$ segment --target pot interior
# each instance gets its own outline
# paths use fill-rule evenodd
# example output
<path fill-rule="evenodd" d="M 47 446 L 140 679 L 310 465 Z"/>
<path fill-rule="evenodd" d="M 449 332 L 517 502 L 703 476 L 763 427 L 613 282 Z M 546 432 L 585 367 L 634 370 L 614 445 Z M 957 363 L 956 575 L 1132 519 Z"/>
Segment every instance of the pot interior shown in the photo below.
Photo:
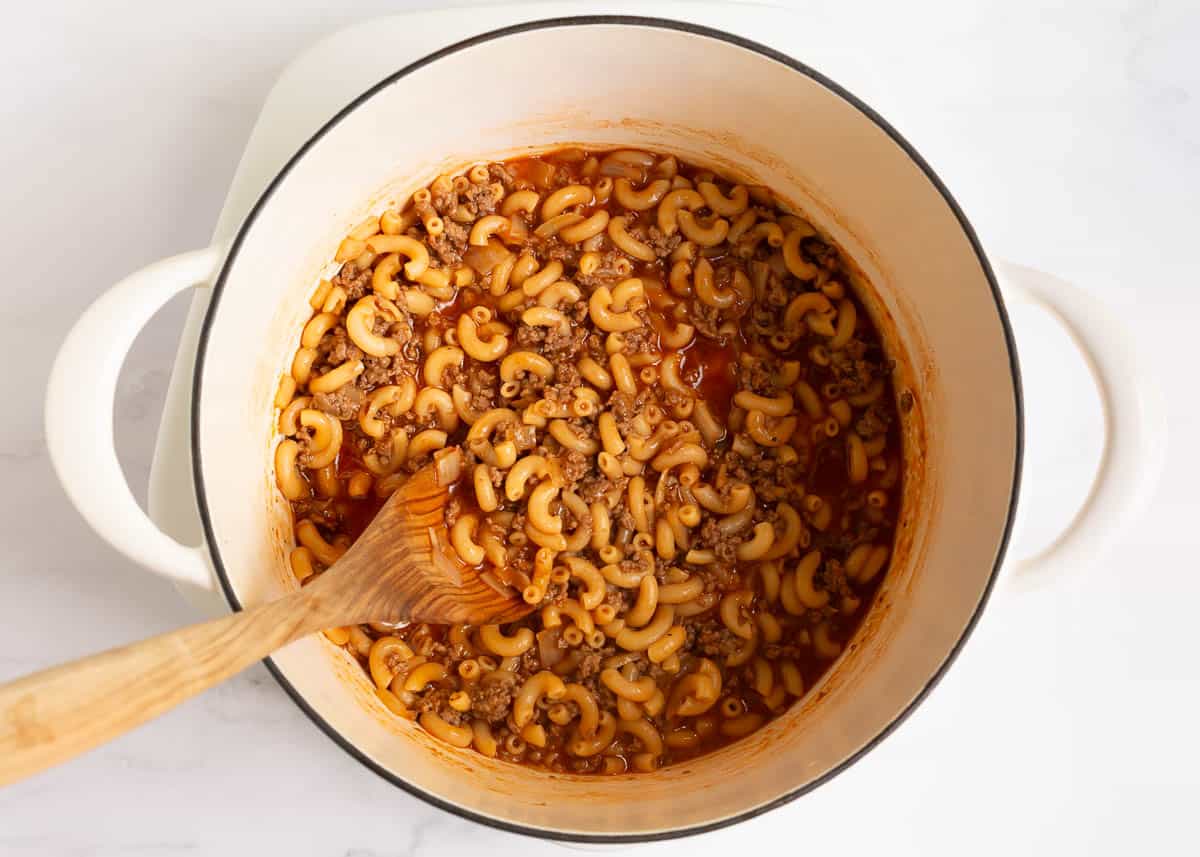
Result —
<path fill-rule="evenodd" d="M 276 384 L 291 360 L 310 310 L 307 301 L 345 232 L 449 168 L 567 145 L 649 147 L 769 186 L 834 241 L 861 270 L 860 292 L 897 362 L 896 388 L 913 392 L 914 406 L 904 418 L 906 490 L 892 570 L 858 635 L 829 674 L 783 716 L 726 749 L 652 774 L 581 778 L 519 767 L 447 746 L 382 708 L 357 662 L 319 636 L 298 641 L 272 658 L 279 673 L 323 726 L 370 766 L 408 788 L 484 820 L 567 837 L 640 837 L 683 832 L 747 815 L 811 786 L 860 753 L 896 722 L 937 676 L 979 610 L 1002 552 L 1015 496 L 1019 435 L 1015 364 L 1002 310 L 979 249 L 944 192 L 889 131 L 856 105 L 798 65 L 728 39 L 676 25 L 606 19 L 524 26 L 443 52 L 374 89 L 318 136 L 274 184 L 246 224 L 217 288 L 201 347 L 196 402 L 197 483 L 213 556 L 231 600 L 243 606 L 268 600 L 295 586 L 285 558 L 292 541 L 289 511 L 272 475 Z"/>

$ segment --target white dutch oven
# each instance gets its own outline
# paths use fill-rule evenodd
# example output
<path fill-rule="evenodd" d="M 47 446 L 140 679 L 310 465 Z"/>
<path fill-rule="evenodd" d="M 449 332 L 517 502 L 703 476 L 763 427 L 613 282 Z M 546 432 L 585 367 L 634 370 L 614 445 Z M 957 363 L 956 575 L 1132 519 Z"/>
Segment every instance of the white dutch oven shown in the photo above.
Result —
<path fill-rule="evenodd" d="M 689 834 L 728 824 L 782 804 L 830 778 L 888 734 L 936 682 L 968 635 L 996 578 L 1014 516 L 1022 448 L 1021 398 L 1016 356 L 995 276 L 969 224 L 937 177 L 898 134 L 861 102 L 798 61 L 730 35 L 667 21 L 626 18 L 580 18 L 530 23 L 470 39 L 412 64 L 358 98 L 312 138 L 269 186 L 231 245 L 173 257 L 133 275 L 97 301 L 72 331 L 53 368 L 47 407 L 48 446 L 67 491 L 88 521 L 128 557 L 184 582 L 203 583 L 214 573 L 232 609 L 272 599 L 295 585 L 285 563 L 291 522 L 272 475 L 273 396 L 310 311 L 306 300 L 348 228 L 449 168 L 568 143 L 649 147 L 743 175 L 773 188 L 828 233 L 858 265 L 873 288 L 865 297 L 917 402 L 905 426 L 907 465 L 905 508 L 893 569 L 859 636 L 801 704 L 747 739 L 703 758 L 649 775 L 578 778 L 517 767 L 445 746 L 381 708 L 359 666 L 319 635 L 297 642 L 267 662 L 299 706 L 350 754 L 399 786 L 460 815 L 520 832 L 573 840 L 626 841 Z M 119 367 L 138 329 L 174 293 L 211 284 L 214 291 L 200 343 L 192 402 L 194 482 L 207 540 L 199 549 L 172 542 L 142 514 L 123 480 L 112 446 L 111 406 Z M 1030 295 L 1071 317 L 1106 399 L 1108 446 L 1097 482 L 1073 529 L 1051 551 L 1055 561 L 1067 562 L 1103 540 L 1157 471 L 1154 400 L 1145 387 L 1113 382 L 1133 376 L 1134 355 L 1106 316 L 1061 282 L 1015 270 Z"/>

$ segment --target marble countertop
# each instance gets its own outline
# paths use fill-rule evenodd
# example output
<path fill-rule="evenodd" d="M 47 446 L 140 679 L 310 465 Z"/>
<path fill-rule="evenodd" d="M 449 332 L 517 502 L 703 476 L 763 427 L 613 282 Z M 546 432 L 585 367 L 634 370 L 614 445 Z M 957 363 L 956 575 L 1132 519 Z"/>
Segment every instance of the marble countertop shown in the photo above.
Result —
<path fill-rule="evenodd" d="M 794 842 L 796 847 L 912 854 L 1194 853 L 1200 841 L 1191 818 L 1200 797 L 1200 680 L 1190 611 L 1200 595 L 1197 470 L 1189 441 L 1200 433 L 1193 351 L 1200 306 L 1192 249 L 1200 222 L 1200 8 L 1189 0 L 1069 2 L 878 3 L 814 0 L 785 18 L 792 51 L 869 102 L 914 143 L 951 187 L 992 254 L 1058 274 L 1102 298 L 1136 330 L 1167 398 L 1173 453 L 1147 513 L 1087 568 L 1067 568 L 1034 594 L 1003 586 L 957 665 L 916 715 L 860 764 L 797 803 L 729 830 L 640 849 L 650 855 L 708 855 Z M 8 374 L 0 438 L 0 618 L 0 680 L 192 622 L 197 614 L 169 584 L 131 564 L 90 531 L 65 498 L 46 456 L 40 409 L 50 362 L 73 319 L 110 284 L 146 262 L 207 243 L 263 100 L 287 62 L 318 40 L 352 23 L 425 3 L 293 1 L 284 12 L 243 2 L 93 4 L 60 0 L 10 10 L 2 39 L 0 167 L 6 187 L 0 355 Z M 558 847 L 463 822 L 419 802 L 366 771 L 318 732 L 260 666 L 82 759 L 0 792 L 0 856 L 276 854 L 380 856 L 559 854 Z M 1029 446 L 1018 553 L 1032 549 L 1072 515 L 1098 450 L 1099 405 L 1061 331 L 1037 312 L 1015 314 L 1029 410 Z M 187 305 L 180 297 L 142 333 L 125 366 L 115 409 L 118 447 L 134 492 L 143 500 L 161 412 Z M 450 36 L 512 22 L 513 11 L 487 6 L 471 12 L 440 11 Z M 636 8 L 631 4 L 547 3 L 524 8 L 523 17 Z M 662 4 L 663 14 L 688 18 L 690 6 Z M 746 3 L 747 22 L 762 11 Z"/>

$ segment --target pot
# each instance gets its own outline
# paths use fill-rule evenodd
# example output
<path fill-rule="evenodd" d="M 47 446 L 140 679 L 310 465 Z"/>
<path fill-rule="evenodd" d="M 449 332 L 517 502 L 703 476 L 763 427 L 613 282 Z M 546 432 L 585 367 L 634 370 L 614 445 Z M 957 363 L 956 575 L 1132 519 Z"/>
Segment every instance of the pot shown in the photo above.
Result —
<path fill-rule="evenodd" d="M 358 663 L 317 634 L 270 657 L 267 665 L 301 708 L 346 751 L 395 785 L 459 815 L 517 832 L 578 841 L 637 841 L 697 833 L 753 816 L 812 790 L 860 757 L 896 727 L 937 682 L 976 623 L 1001 566 L 1017 500 L 1022 444 L 1020 380 L 1015 350 L 996 276 L 964 214 L 930 168 L 901 136 L 867 106 L 801 62 L 732 35 L 676 22 L 620 16 L 536 21 L 479 36 L 436 52 L 379 83 L 331 119 L 285 166 L 249 214 L 233 243 L 171 258 L 134 274 L 98 300 L 72 330 L 51 373 L 46 431 L 52 459 L 70 497 L 97 531 L 129 557 L 179 581 L 204 584 L 214 576 L 232 609 L 273 599 L 296 585 L 285 558 L 292 541 L 290 514 L 273 476 L 274 394 L 311 310 L 306 301 L 344 234 L 362 219 L 453 167 L 571 144 L 640 147 L 665 151 L 769 186 L 826 233 L 861 270 L 860 293 L 900 367 L 897 386 L 911 393 L 913 406 L 904 419 L 905 489 L 892 569 L 859 632 L 833 668 L 796 706 L 751 736 L 710 755 L 650 774 L 576 778 L 509 764 L 450 747 L 383 709 Z M 174 293 L 211 284 L 213 293 L 201 335 L 191 406 L 194 482 L 207 542 L 198 548 L 172 542 L 140 511 L 123 479 L 112 445 L 111 407 L 119 367 L 138 330 Z M 1029 299 L 1049 302 L 1074 320 L 1108 405 L 1109 447 L 1090 500 L 1051 555 L 1065 564 L 1098 544 L 1143 496 L 1161 457 L 1153 390 L 1128 381 L 1136 356 L 1114 321 L 1062 282 L 1013 268 Z"/>

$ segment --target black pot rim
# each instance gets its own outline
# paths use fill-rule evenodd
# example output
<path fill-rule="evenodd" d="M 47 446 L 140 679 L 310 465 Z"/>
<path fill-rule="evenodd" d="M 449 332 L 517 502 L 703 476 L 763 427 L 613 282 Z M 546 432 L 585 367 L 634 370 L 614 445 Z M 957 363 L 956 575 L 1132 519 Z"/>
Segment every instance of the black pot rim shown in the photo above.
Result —
<path fill-rule="evenodd" d="M 191 450 L 196 501 L 214 569 L 226 599 L 235 611 L 243 609 L 226 573 L 208 509 L 199 440 L 200 408 L 203 374 L 211 328 L 230 271 L 251 225 L 289 172 L 318 140 L 379 91 L 434 61 L 488 41 L 535 30 L 573 26 L 618 25 L 666 29 L 730 43 L 780 63 L 812 79 L 848 102 L 889 136 L 925 174 L 957 218 L 978 259 L 993 296 L 1009 354 L 1016 413 L 1014 470 L 1008 512 L 995 562 L 980 601 L 953 648 L 911 703 L 866 744 L 826 774 L 769 802 L 742 813 L 707 823 L 643 834 L 576 834 L 515 824 L 470 811 L 420 789 L 372 761 L 312 708 L 269 657 L 264 660 L 267 668 L 299 708 L 342 749 L 385 780 L 428 803 L 464 819 L 509 832 L 551 840 L 605 844 L 663 841 L 717 830 L 757 816 L 788 803 L 826 783 L 867 754 L 909 717 L 946 673 L 974 629 L 993 590 L 1011 537 L 1019 492 L 1024 446 L 1023 407 L 1021 380 L 1014 337 L 995 276 L 973 227 L 943 182 L 909 142 L 867 104 L 819 72 L 781 52 L 748 39 L 708 27 L 664 18 L 618 15 L 593 15 L 542 19 L 501 28 L 459 41 L 413 62 L 360 94 L 313 134 L 271 181 L 242 223 L 218 275 L 200 333 L 193 379 L 191 419 Z"/>

